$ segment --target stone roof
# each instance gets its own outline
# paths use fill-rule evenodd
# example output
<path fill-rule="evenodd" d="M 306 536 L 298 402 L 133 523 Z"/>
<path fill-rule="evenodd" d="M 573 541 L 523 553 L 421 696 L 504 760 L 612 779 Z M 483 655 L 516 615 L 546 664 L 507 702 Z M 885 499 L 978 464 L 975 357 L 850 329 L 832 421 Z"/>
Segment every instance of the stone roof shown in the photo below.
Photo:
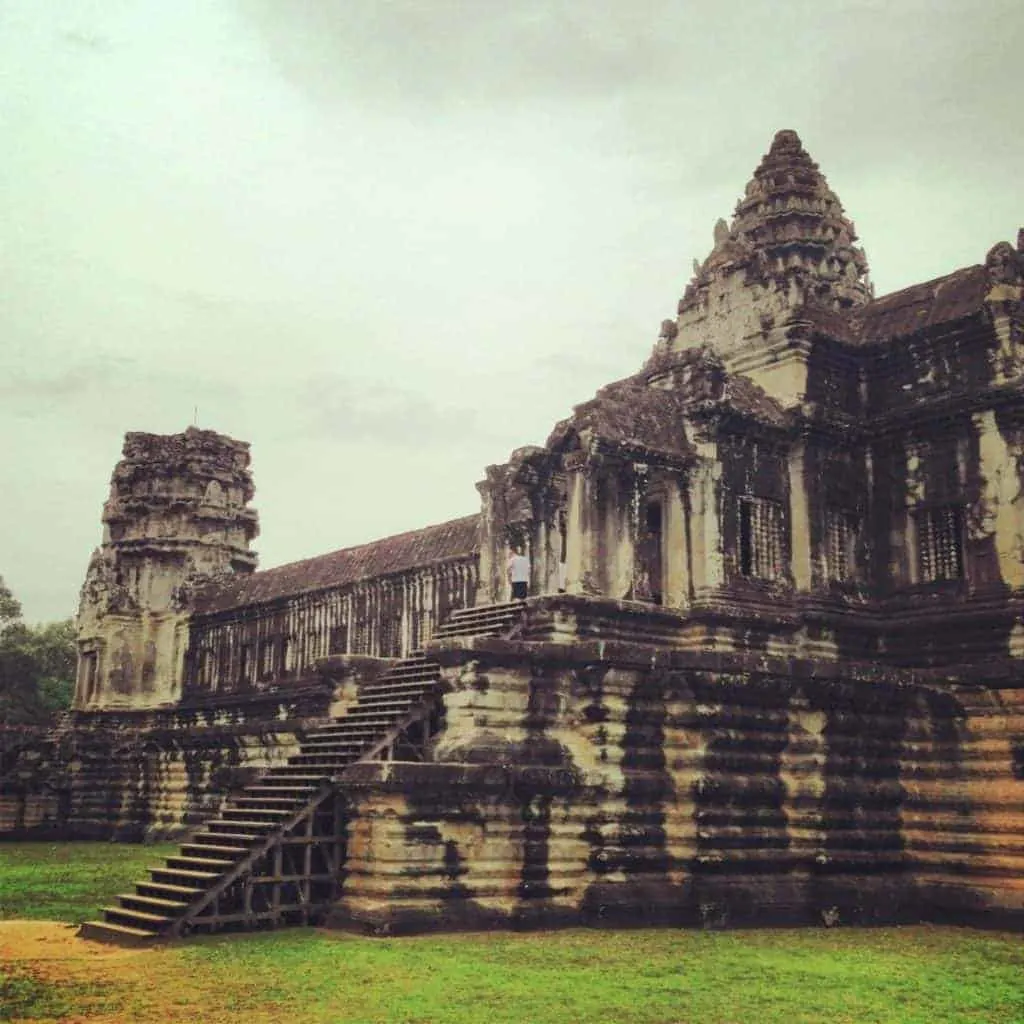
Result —
<path fill-rule="evenodd" d="M 479 513 L 465 517 L 251 574 L 236 576 L 222 583 L 212 584 L 196 591 L 192 606 L 198 614 L 210 614 L 299 594 L 348 584 L 426 566 L 472 554 L 479 550 L 478 531 Z"/>
<path fill-rule="evenodd" d="M 628 378 L 601 389 L 593 399 L 575 407 L 572 416 L 558 423 L 547 440 L 547 448 L 553 449 L 563 446 L 573 432 L 583 439 L 614 448 L 640 449 L 677 458 L 691 456 L 695 451 L 686 438 L 683 399 L 675 392 L 650 387 L 635 378 Z"/>
<path fill-rule="evenodd" d="M 989 285 L 988 276 L 984 266 L 973 265 L 935 279 L 908 287 L 880 298 L 853 313 L 849 318 L 856 338 L 863 342 L 883 341 L 890 338 L 910 335 L 921 329 L 962 318 L 975 312 L 982 307 Z"/>
<path fill-rule="evenodd" d="M 782 406 L 749 377 L 727 372 L 721 359 L 709 348 L 701 346 L 678 350 L 659 345 L 638 375 L 648 382 L 671 379 L 672 394 L 678 395 L 682 408 L 688 417 L 709 413 L 732 413 L 768 426 L 784 428 L 790 425 L 792 419 Z"/>

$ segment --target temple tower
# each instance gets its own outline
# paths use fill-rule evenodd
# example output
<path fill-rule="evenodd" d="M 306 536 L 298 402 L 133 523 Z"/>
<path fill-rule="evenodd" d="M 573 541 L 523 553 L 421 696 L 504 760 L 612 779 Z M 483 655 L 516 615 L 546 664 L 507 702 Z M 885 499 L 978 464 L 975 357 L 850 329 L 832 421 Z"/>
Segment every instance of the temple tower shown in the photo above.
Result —
<path fill-rule="evenodd" d="M 840 202 L 792 129 L 778 132 L 739 201 L 731 225 L 720 219 L 714 230 L 714 248 L 703 263 L 694 260 L 694 274 L 678 306 L 678 320 L 665 322 L 659 344 L 664 352 L 708 345 L 724 360 L 728 371 L 748 375 L 785 406 L 799 405 L 805 392 L 808 326 L 871 301 L 872 292 L 865 253 L 856 245 L 857 235 Z"/>
<path fill-rule="evenodd" d="M 257 560 L 249 545 L 258 532 L 257 513 L 247 506 L 253 495 L 248 445 L 211 431 L 191 427 L 177 435 L 127 433 L 121 458 L 112 475 L 110 495 L 103 509 L 104 540 L 90 560 L 77 617 L 79 656 L 75 703 L 77 709 L 156 707 L 180 699 L 191 585 L 218 577 L 253 570 Z"/>

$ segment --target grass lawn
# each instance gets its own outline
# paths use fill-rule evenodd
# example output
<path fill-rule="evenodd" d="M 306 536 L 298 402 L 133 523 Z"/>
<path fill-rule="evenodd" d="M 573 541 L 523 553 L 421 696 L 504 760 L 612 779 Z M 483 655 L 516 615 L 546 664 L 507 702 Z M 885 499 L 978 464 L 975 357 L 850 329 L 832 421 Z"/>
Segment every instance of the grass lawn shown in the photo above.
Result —
<path fill-rule="evenodd" d="M 703 932 L 663 930 L 610 931 L 572 930 L 547 933 L 454 935 L 382 940 L 304 929 L 203 939 L 155 949 L 116 950 L 76 940 L 68 929 L 52 926 L 56 934 L 27 932 L 24 951 L 4 944 L 5 925 L 0 921 L 0 1020 L 44 1020 L 170 1022 L 379 1022 L 486 1022 L 665 1022 L 784 1024 L 943 1024 L 949 1022 L 1024 1024 L 1024 942 L 1019 935 L 933 927 Z M 80 843 L 54 848 L 41 844 L 0 844 L 0 917 L 24 916 L 30 903 L 35 917 L 78 922 L 165 852 L 160 849 Z M 31 901 L 13 892 L 10 872 L 34 886 Z M 102 898 L 82 896 L 88 885 L 103 886 Z"/>
<path fill-rule="evenodd" d="M 63 921 L 77 924 L 97 917 L 98 908 L 109 904 L 118 893 L 131 891 L 135 880 L 145 877 L 147 866 L 157 864 L 177 849 L 175 844 L 146 845 L 87 842 L 61 844 L 27 842 L 23 843 L 0 843 L 0 919 L 29 919 Z"/>

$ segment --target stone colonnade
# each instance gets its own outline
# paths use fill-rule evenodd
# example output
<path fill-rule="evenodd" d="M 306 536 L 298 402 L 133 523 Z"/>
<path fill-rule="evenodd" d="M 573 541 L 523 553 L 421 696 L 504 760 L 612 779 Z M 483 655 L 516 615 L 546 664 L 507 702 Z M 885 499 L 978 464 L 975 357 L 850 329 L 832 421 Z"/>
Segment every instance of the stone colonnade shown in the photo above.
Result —
<path fill-rule="evenodd" d="M 476 556 L 472 555 L 402 572 L 292 596 L 283 599 L 194 617 L 191 622 L 185 693 L 228 692 L 310 675 L 315 662 L 329 654 L 358 654 L 386 658 L 403 657 L 424 644 L 453 610 L 474 604 L 478 580 Z"/>

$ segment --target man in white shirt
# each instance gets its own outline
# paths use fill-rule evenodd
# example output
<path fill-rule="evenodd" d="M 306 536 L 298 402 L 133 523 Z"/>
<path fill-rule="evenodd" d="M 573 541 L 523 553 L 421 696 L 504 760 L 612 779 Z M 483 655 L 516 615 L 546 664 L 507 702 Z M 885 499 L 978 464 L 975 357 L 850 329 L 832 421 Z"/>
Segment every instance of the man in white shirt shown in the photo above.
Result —
<path fill-rule="evenodd" d="M 507 569 L 512 588 L 512 599 L 517 600 L 526 600 L 530 575 L 530 562 L 528 557 L 517 547 L 509 556 Z"/>

